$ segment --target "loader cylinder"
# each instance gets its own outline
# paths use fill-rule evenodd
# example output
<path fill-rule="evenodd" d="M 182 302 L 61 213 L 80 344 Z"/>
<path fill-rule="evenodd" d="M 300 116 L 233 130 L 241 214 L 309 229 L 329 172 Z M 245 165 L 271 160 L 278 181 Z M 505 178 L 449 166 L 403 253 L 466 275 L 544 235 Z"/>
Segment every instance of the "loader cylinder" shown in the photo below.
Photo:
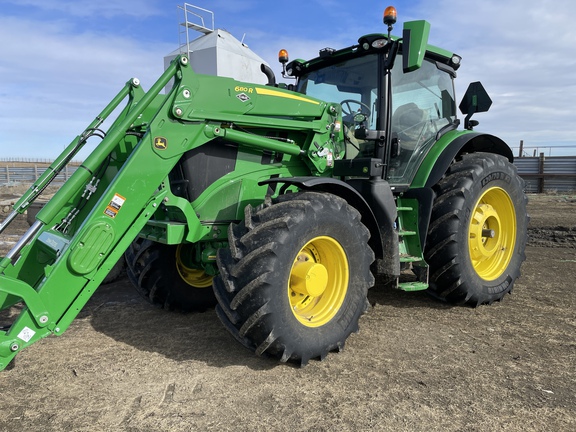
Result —
<path fill-rule="evenodd" d="M 289 154 L 295 156 L 305 152 L 297 145 L 279 142 L 271 139 L 233 130 L 207 125 L 205 129 L 205 135 L 210 138 L 219 137 L 226 138 L 237 143 L 272 151 Z"/>
<path fill-rule="evenodd" d="M 14 220 L 19 213 L 16 211 L 12 211 L 0 225 L 0 233 L 2 233 L 5 228 Z"/>
<path fill-rule="evenodd" d="M 0 262 L 0 275 L 14 259 L 17 258 L 19 253 L 22 249 L 34 236 L 40 229 L 43 225 L 41 221 L 36 221 L 29 229 L 20 239 L 16 244 L 6 255 Z"/>
<path fill-rule="evenodd" d="M 36 221 L 29 229 L 20 239 L 17 243 L 12 249 L 12 250 L 7 253 L 5 258 L 14 259 L 18 254 L 22 248 L 38 231 L 42 226 L 42 221 Z"/>

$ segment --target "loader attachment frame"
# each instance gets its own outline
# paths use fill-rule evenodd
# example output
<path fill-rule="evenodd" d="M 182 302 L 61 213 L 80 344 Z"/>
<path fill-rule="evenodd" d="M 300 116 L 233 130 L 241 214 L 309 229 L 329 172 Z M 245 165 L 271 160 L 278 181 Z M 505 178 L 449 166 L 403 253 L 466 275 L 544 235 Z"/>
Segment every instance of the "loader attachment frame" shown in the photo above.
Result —
<path fill-rule="evenodd" d="M 77 136 L 50 167 L 14 206 L 13 210 L 0 226 L 0 233 L 35 200 L 95 132 L 103 139 L 84 162 L 37 215 L 37 220 L 0 262 L 0 311 L 20 303 L 23 307 L 10 310 L 17 314 L 8 325 L 0 326 L 0 370 L 4 369 L 19 351 L 50 334 L 60 335 L 66 330 L 108 273 L 156 210 L 168 192 L 165 183 L 166 177 L 178 160 L 183 148 L 161 153 L 154 140 L 169 133 L 154 135 L 154 129 L 160 129 L 170 115 L 172 94 L 160 95 L 161 91 L 173 77 L 176 89 L 186 73 L 192 81 L 194 73 L 190 68 L 182 69 L 189 63 L 186 56 L 177 57 L 146 94 L 135 79 L 130 80 L 81 135 Z M 129 101 L 105 134 L 99 127 L 127 96 Z M 144 173 L 142 167 L 153 167 Z"/>

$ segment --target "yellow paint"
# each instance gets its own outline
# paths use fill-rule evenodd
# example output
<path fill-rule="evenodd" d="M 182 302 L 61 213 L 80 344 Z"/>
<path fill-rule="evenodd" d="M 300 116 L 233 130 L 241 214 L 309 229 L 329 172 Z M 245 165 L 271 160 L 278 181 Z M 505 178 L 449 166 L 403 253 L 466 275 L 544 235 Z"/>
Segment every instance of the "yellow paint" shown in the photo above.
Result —
<path fill-rule="evenodd" d="M 176 264 L 177 270 L 180 276 L 184 282 L 191 286 L 195 288 L 208 288 L 212 286 L 213 276 L 206 274 L 203 270 L 191 268 L 187 266 L 184 263 L 181 257 L 182 249 L 182 245 L 178 245 L 176 252 Z"/>
<path fill-rule="evenodd" d="M 271 89 L 265 88 L 256 88 L 256 93 L 260 95 L 272 96 L 296 100 L 316 105 L 320 105 L 320 102 L 316 101 L 294 94 L 286 93 Z"/>
<path fill-rule="evenodd" d="M 472 265 L 479 276 L 483 279 L 489 281 L 495 280 L 505 272 L 513 256 L 517 232 L 515 207 L 507 192 L 500 188 L 494 187 L 484 192 L 474 207 L 469 226 L 469 252 Z M 483 230 L 491 231 L 492 236 L 484 236 Z"/>
<path fill-rule="evenodd" d="M 347 257 L 343 248 L 335 239 L 325 236 L 320 236 L 312 239 L 299 251 L 292 265 L 287 289 L 291 310 L 298 321 L 306 327 L 320 327 L 331 321 L 340 310 L 347 293 L 350 274 Z"/>

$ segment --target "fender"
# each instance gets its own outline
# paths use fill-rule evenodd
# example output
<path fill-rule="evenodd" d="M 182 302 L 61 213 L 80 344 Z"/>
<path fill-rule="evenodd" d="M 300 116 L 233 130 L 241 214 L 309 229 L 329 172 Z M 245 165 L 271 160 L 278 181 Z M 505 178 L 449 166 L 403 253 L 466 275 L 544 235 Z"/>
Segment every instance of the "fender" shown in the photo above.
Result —
<path fill-rule="evenodd" d="M 359 211 L 362 217 L 362 222 L 369 230 L 371 234 L 369 244 L 378 258 L 382 258 L 385 248 L 383 244 L 384 240 L 381 230 L 381 226 L 388 226 L 386 230 L 393 230 L 393 224 L 396 218 L 396 208 L 395 201 L 387 182 L 382 181 L 384 190 L 386 185 L 390 193 L 383 194 L 389 198 L 383 200 L 387 203 L 382 206 L 384 211 L 388 212 L 388 216 L 377 218 L 373 209 L 358 189 L 345 182 L 338 179 L 327 177 L 294 177 L 292 178 L 272 178 L 259 182 L 259 185 L 270 185 L 273 187 L 279 184 L 283 185 L 279 192 L 282 193 L 290 186 L 295 186 L 303 190 L 319 191 L 333 194 L 342 198 Z M 387 221 L 378 219 L 388 219 Z"/>
<path fill-rule="evenodd" d="M 437 184 L 448 169 L 455 158 L 464 153 L 484 152 L 500 154 L 513 162 L 513 154 L 509 146 L 501 139 L 493 135 L 468 131 L 452 131 L 443 136 L 431 150 L 421 164 L 409 190 L 403 196 L 417 198 L 420 204 L 419 221 L 419 228 L 422 246 L 424 250 L 433 203 L 436 195 L 432 187 Z M 441 145 L 442 141 L 446 145 Z"/>
<path fill-rule="evenodd" d="M 465 130 L 466 131 L 451 131 L 442 136 L 438 142 L 433 146 L 420 165 L 412 183 L 411 188 L 433 187 L 442 177 L 446 172 L 454 159 L 459 155 L 465 153 L 484 152 L 500 154 L 513 162 L 513 153 L 509 146 L 501 139 L 493 135 Z"/>

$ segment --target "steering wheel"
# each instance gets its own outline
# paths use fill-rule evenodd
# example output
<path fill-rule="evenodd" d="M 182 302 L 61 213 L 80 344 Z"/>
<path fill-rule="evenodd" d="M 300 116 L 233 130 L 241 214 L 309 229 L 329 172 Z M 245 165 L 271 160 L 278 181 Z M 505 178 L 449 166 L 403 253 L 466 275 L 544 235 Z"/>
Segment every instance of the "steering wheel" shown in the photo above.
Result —
<path fill-rule="evenodd" d="M 370 117 L 371 113 L 371 109 L 368 105 L 357 100 L 351 99 L 346 99 L 340 102 L 342 107 L 342 111 L 345 116 L 350 116 L 352 117 L 359 112 L 360 112 L 366 115 L 366 117 Z M 353 110 L 351 104 L 357 104 L 360 108 L 356 111 Z"/>

